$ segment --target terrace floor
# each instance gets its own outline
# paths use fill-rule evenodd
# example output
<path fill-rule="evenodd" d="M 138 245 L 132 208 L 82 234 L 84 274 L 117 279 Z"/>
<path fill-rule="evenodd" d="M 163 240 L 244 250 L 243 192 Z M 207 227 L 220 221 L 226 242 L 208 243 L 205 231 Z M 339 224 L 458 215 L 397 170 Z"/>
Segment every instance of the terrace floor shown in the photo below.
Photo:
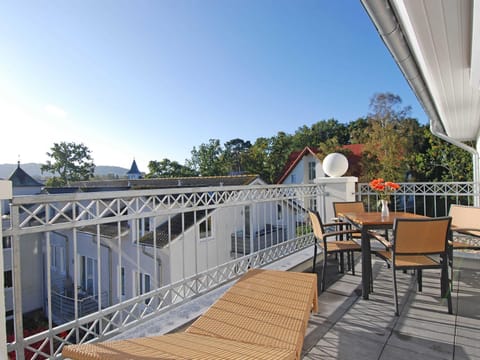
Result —
<path fill-rule="evenodd" d="M 401 313 L 399 317 L 394 315 L 391 270 L 380 260 L 373 262 L 374 282 L 374 291 L 370 296 L 370 300 L 364 300 L 361 296 L 360 286 L 361 278 L 361 266 L 356 266 L 356 275 L 334 275 L 326 291 L 319 296 L 319 312 L 311 317 L 304 345 L 304 359 L 353 359 L 358 360 L 387 359 L 391 360 L 410 359 L 480 359 L 480 258 L 455 258 L 455 265 L 453 302 L 454 314 L 449 316 L 446 303 L 439 298 L 439 276 L 432 270 L 424 272 L 424 281 L 422 294 L 416 291 L 416 276 L 398 272 Z M 328 274 L 336 273 L 335 269 L 329 269 Z"/>
<path fill-rule="evenodd" d="M 433 359 L 480 360 L 480 256 L 474 258 L 456 257 L 455 262 L 453 305 L 454 314 L 449 316 L 446 303 L 439 298 L 439 274 L 432 270 L 425 270 L 423 277 L 423 290 L 420 294 L 416 289 L 416 276 L 398 271 L 399 289 L 399 297 L 401 312 L 399 317 L 394 315 L 391 271 L 382 260 L 373 260 L 374 291 L 370 296 L 370 300 L 364 300 L 361 295 L 361 266 L 357 263 L 355 276 L 337 273 L 333 261 L 328 271 L 327 290 L 319 295 L 319 313 L 311 315 L 303 349 L 303 359 L 318 360 L 336 359 L 349 360 L 398 360 Z M 118 339 L 153 335 L 184 330 L 191 320 L 179 327 L 177 321 L 182 319 L 191 319 L 203 313 L 231 284 L 211 292 L 206 296 L 151 320 L 116 337 Z M 301 271 L 311 271 L 311 249 L 306 249 L 303 255 L 302 265 L 296 266 L 286 263 L 283 270 Z"/>

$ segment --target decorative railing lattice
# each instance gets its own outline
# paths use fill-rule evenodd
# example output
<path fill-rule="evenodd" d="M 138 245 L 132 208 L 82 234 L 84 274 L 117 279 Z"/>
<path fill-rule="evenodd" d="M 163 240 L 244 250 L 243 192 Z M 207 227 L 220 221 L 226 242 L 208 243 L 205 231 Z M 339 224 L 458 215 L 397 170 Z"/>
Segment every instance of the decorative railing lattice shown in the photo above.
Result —
<path fill-rule="evenodd" d="M 391 196 L 390 203 L 390 209 L 397 211 L 406 211 L 431 216 L 443 216 L 448 214 L 450 204 L 459 204 L 480 206 L 480 184 L 472 182 L 447 182 L 429 183 L 425 182 L 421 183 L 407 183 L 400 183 L 401 187 Z M 363 200 L 369 211 L 376 211 L 378 204 L 378 195 L 370 188 L 368 183 L 359 183 L 358 186 L 357 198 Z"/>

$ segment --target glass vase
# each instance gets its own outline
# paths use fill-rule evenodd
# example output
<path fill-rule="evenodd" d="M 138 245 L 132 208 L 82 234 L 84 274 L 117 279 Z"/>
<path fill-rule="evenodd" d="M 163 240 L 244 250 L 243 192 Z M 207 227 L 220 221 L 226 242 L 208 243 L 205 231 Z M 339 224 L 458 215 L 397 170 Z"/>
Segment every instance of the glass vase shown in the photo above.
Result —
<path fill-rule="evenodd" d="M 381 201 L 381 214 L 382 218 L 385 217 L 385 218 L 389 216 L 389 214 L 388 201 L 383 199 L 379 201 Z"/>

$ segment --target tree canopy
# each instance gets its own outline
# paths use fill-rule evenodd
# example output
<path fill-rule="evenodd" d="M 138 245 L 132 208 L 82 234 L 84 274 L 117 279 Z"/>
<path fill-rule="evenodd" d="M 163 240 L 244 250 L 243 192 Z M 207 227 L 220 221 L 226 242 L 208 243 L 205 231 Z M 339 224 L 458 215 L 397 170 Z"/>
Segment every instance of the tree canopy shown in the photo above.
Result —
<path fill-rule="evenodd" d="M 420 125 L 416 119 L 410 117 L 410 107 L 402 105 L 400 96 L 390 93 L 379 93 L 373 95 L 370 102 L 370 113 L 347 124 L 331 119 L 317 121 L 310 126 L 304 125 L 291 135 L 282 131 L 269 138 L 261 137 L 252 142 L 237 138 L 227 141 L 222 145 L 219 139 L 210 139 L 208 143 L 193 148 L 191 159 L 187 160 L 184 170 L 178 166 L 169 171 L 152 171 L 148 176 L 184 176 L 187 167 L 193 175 L 208 176 L 247 173 L 256 174 L 269 183 L 275 183 L 281 175 L 291 153 L 301 151 L 307 146 L 317 150 L 317 155 L 321 158 L 332 152 L 341 152 L 348 156 L 351 152 L 343 146 L 351 144 L 363 144 L 362 158 L 355 168 L 361 170 L 360 181 L 365 182 L 378 177 L 382 177 L 391 181 L 405 181 L 407 174 L 413 174 L 415 179 L 423 181 L 443 181 L 462 180 L 467 181 L 472 179 L 472 166 L 470 154 L 432 135 L 427 125 Z"/>
<path fill-rule="evenodd" d="M 304 125 L 291 134 L 281 131 L 269 138 L 261 137 L 252 142 L 239 138 L 235 138 L 222 144 L 219 139 L 212 139 L 191 149 L 191 158 L 186 160 L 184 165 L 168 159 L 150 161 L 148 165 L 149 172 L 146 178 L 166 177 L 219 176 L 241 174 L 245 173 L 258 175 L 268 183 L 275 183 L 282 173 L 291 153 L 295 151 L 299 152 L 308 146 L 317 150 L 317 155 L 321 158 L 332 152 L 341 152 L 348 156 L 350 151 L 343 146 L 351 144 L 363 144 L 363 155 L 356 169 L 361 169 L 360 182 L 366 182 L 378 177 L 382 177 L 391 181 L 404 181 L 407 174 L 412 174 L 417 181 L 471 181 L 473 177 L 471 154 L 432 135 L 427 125 L 420 125 L 416 119 L 410 117 L 410 106 L 403 106 L 401 98 L 397 95 L 388 92 L 374 94 L 370 100 L 370 113 L 349 123 L 340 123 L 337 119 L 318 120 L 310 126 Z M 65 185 L 72 181 L 89 179 L 92 175 L 95 167 L 88 148 L 82 144 L 68 143 L 62 142 L 54 145 L 47 154 L 51 158 L 42 167 L 42 171 L 52 172 L 59 175 L 49 180 L 48 185 Z"/>
<path fill-rule="evenodd" d="M 83 144 L 77 144 L 73 142 L 60 142 L 53 145 L 50 152 L 46 153 L 49 158 L 41 167 L 41 172 L 50 172 L 59 175 L 48 179 L 46 185 L 49 186 L 64 186 L 73 181 L 88 180 L 94 175 L 95 165 L 91 156 L 91 152 L 88 147 Z"/>
<path fill-rule="evenodd" d="M 176 161 L 172 161 L 166 158 L 160 161 L 151 160 L 148 165 L 149 173 L 145 176 L 148 178 L 158 178 L 181 177 L 190 177 L 198 175 L 196 171 L 187 166 L 181 164 Z"/>

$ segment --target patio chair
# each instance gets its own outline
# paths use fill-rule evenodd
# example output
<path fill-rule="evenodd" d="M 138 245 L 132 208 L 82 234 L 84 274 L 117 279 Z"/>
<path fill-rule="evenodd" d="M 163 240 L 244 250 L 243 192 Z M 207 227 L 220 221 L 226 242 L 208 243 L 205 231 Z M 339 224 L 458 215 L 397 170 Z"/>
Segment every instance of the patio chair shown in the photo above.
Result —
<path fill-rule="evenodd" d="M 464 238 L 468 237 L 480 239 L 480 226 L 479 222 L 480 216 L 480 208 L 476 207 L 452 204 L 449 211 L 449 215 L 452 219 L 451 227 L 452 233 L 450 241 L 453 250 L 480 250 L 480 240 L 478 243 L 461 241 L 460 237 Z"/>
<path fill-rule="evenodd" d="M 339 213 L 356 212 L 365 212 L 365 207 L 363 202 L 361 201 L 344 201 L 342 202 L 333 202 L 334 213 L 336 217 L 337 217 Z"/>
<path fill-rule="evenodd" d="M 355 275 L 353 253 L 356 251 L 361 251 L 361 246 L 356 242 L 351 239 L 352 234 L 356 233 L 356 230 L 347 230 L 331 231 L 327 232 L 324 230 L 324 226 L 333 226 L 338 227 L 338 223 L 329 223 L 324 225 L 321 220 L 320 216 L 317 211 L 308 210 L 309 215 L 313 230 L 315 241 L 312 272 L 315 272 L 316 260 L 318 248 L 319 247 L 324 251 L 324 257 L 322 265 L 321 290 L 323 292 L 326 287 L 326 278 L 327 258 L 329 254 L 340 254 L 342 257 L 345 252 L 350 257 L 350 261 L 352 265 L 352 274 Z M 331 237 L 335 237 L 335 241 L 328 241 L 326 240 Z M 343 241 L 343 237 L 347 237 L 347 239 Z"/>
<path fill-rule="evenodd" d="M 480 216 L 480 207 L 475 207 L 462 205 L 452 204 L 449 211 L 449 215 L 452 219 L 450 236 L 449 241 L 449 248 L 450 252 L 449 257 L 449 264 L 451 272 L 450 278 L 452 279 L 451 287 L 453 291 L 453 250 L 473 250 L 480 251 L 480 226 L 479 222 Z"/>
<path fill-rule="evenodd" d="M 365 208 L 362 201 L 344 201 L 340 202 L 333 202 L 334 217 L 333 221 L 339 224 L 339 230 L 348 230 L 352 229 L 351 224 L 342 220 L 339 214 L 343 213 L 354 212 L 356 213 L 361 212 L 365 212 Z M 352 239 L 354 239 L 359 242 L 362 236 L 360 231 L 356 231 L 350 235 Z M 350 263 L 350 257 L 348 257 L 348 262 L 347 264 L 349 268 L 355 265 Z M 343 262 L 343 255 L 340 259 L 341 262 Z"/>
<path fill-rule="evenodd" d="M 447 259 L 448 257 L 448 237 L 450 229 L 451 217 L 443 217 L 439 218 L 413 219 L 395 219 L 393 231 L 393 244 L 383 239 L 382 243 L 391 248 L 384 251 L 377 251 L 377 256 L 379 256 L 391 264 L 393 281 L 395 310 L 395 315 L 399 315 L 397 283 L 396 270 L 416 270 L 417 274 L 418 287 L 418 291 L 422 291 L 422 271 L 425 269 L 441 269 L 441 275 L 440 287 L 442 298 L 447 297 L 449 315 L 452 313 L 452 308 L 451 293 L 448 289 L 449 280 Z M 378 234 L 376 238 L 380 240 Z"/>
<path fill-rule="evenodd" d="M 333 202 L 334 213 L 335 219 L 341 220 L 339 218 L 339 214 L 343 213 L 354 212 L 356 213 L 361 212 L 365 212 L 365 207 L 363 202 L 361 201 L 350 201 L 346 202 Z M 361 239 L 361 232 L 358 231 L 354 233 L 353 232 L 352 237 L 357 239 Z M 349 223 L 343 222 L 343 224 L 351 225 Z M 351 228 L 351 226 L 350 225 L 347 229 Z"/>

